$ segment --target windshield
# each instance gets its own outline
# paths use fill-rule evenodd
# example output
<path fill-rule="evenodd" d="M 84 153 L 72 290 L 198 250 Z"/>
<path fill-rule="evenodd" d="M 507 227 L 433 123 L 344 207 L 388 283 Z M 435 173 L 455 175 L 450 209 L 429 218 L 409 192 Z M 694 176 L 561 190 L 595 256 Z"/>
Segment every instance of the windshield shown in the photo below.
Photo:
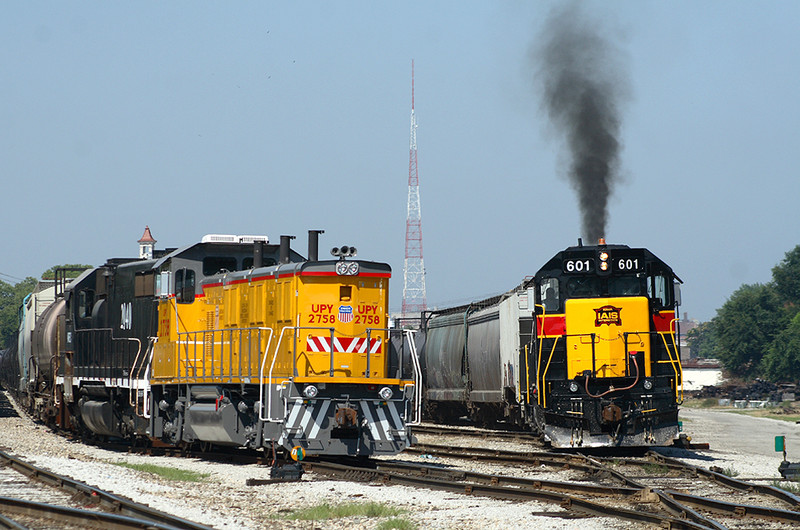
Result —
<path fill-rule="evenodd" d="M 567 298 L 580 298 L 602 296 L 640 296 L 644 294 L 644 283 L 642 279 L 635 276 L 617 276 L 606 278 L 601 278 L 594 276 L 575 276 L 569 278 L 566 283 Z"/>

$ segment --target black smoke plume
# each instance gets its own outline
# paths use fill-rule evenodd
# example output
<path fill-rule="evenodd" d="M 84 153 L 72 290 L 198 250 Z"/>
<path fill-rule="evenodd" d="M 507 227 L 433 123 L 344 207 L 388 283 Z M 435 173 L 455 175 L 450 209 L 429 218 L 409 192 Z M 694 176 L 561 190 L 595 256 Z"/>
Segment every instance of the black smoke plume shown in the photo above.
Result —
<path fill-rule="evenodd" d="M 619 178 L 621 144 L 620 139 L 621 125 L 620 106 L 627 98 L 629 91 L 629 81 L 622 54 L 613 41 L 614 34 L 603 30 L 600 23 L 585 16 L 576 3 L 571 3 L 553 12 L 545 23 L 541 38 L 532 52 L 541 89 L 542 103 L 556 132 L 564 137 L 568 150 L 569 161 L 568 178 L 578 196 L 582 218 L 583 236 L 593 243 L 605 235 L 608 212 L 608 201 Z"/>

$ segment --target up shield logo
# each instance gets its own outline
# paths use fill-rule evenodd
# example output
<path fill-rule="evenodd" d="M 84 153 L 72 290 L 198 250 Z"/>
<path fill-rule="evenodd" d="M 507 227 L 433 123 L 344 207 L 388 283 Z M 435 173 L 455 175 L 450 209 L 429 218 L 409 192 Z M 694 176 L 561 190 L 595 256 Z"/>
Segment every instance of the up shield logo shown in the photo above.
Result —
<path fill-rule="evenodd" d="M 353 319 L 353 310 L 352 306 L 347 305 L 339 306 L 338 319 L 341 323 L 350 323 Z"/>
<path fill-rule="evenodd" d="M 611 305 L 606 305 L 593 310 L 596 312 L 595 326 L 599 327 L 605 324 L 610 326 L 612 324 L 619 326 L 621 326 L 621 308 L 618 308 Z"/>

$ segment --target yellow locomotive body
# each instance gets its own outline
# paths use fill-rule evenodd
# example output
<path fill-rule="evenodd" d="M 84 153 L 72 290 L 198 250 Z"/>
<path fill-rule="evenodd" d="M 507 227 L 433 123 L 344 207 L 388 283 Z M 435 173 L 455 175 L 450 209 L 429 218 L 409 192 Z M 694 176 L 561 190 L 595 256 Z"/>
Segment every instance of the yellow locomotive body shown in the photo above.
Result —
<path fill-rule="evenodd" d="M 343 259 L 338 260 L 282 262 L 275 265 L 213 275 L 195 285 L 181 269 L 173 273 L 174 294 L 160 300 L 158 308 L 158 338 L 153 347 L 151 385 L 163 418 L 153 431 L 170 443 L 198 441 L 255 447 L 279 445 L 287 449 L 299 447 L 310 453 L 361 455 L 397 453 L 412 441 L 406 425 L 419 417 L 414 393 L 419 386 L 412 341 L 400 331 L 388 330 L 388 286 L 391 270 L 387 264 Z"/>
<path fill-rule="evenodd" d="M 598 377 L 621 377 L 630 376 L 647 377 L 651 376 L 650 355 L 650 327 L 647 297 L 632 297 L 628 298 L 570 299 L 565 302 L 566 316 L 567 364 L 568 378 L 578 377 L 588 371 Z"/>

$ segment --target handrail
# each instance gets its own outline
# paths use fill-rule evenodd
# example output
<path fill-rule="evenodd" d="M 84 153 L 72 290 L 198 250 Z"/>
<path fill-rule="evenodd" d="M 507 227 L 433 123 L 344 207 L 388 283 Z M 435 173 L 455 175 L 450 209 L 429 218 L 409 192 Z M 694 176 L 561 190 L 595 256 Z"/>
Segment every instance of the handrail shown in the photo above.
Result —
<path fill-rule="evenodd" d="M 192 351 L 193 361 L 197 364 L 199 344 L 203 348 L 200 353 L 202 360 L 202 373 L 199 377 L 215 377 L 214 370 L 217 334 L 219 334 L 221 349 L 219 357 L 220 363 L 224 359 L 226 338 L 229 346 L 227 367 L 230 379 L 236 376 L 240 378 L 245 377 L 241 356 L 244 350 L 243 346 L 246 338 L 248 355 L 253 355 L 252 350 L 253 334 L 257 335 L 259 343 L 257 354 L 259 359 L 261 355 L 260 345 L 262 338 L 262 333 L 269 332 L 265 352 L 268 351 L 274 331 L 268 327 L 253 326 L 241 328 L 224 328 L 178 332 L 175 344 L 178 349 L 178 380 L 187 380 L 191 377 L 188 372 L 188 366 L 190 362 L 190 345 L 194 346 Z M 233 360 L 233 343 L 238 341 L 238 348 L 239 360 L 238 373 L 234 371 Z M 206 354 L 205 348 L 207 343 L 211 344 L 211 356 L 210 363 L 207 363 L 205 358 Z M 252 359 L 248 359 L 248 368 L 247 377 L 253 377 L 252 370 Z M 186 365 L 185 373 L 181 371 L 180 366 L 181 361 Z M 220 365 L 219 377 L 224 374 L 224 367 Z M 210 364 L 211 374 L 207 373 L 206 364 Z M 203 335 L 200 341 L 198 335 Z M 194 377 L 198 377 L 196 372 Z"/>
<path fill-rule="evenodd" d="M 136 342 L 138 346 L 136 357 L 141 353 L 141 339 L 134 337 L 114 337 L 115 328 L 90 328 L 75 330 L 75 334 L 76 338 L 86 336 L 90 342 L 87 346 L 90 353 L 96 353 L 99 348 L 104 348 L 111 347 L 114 342 L 120 342 L 125 341 L 132 342 Z M 87 368 L 94 372 L 91 376 L 102 377 L 113 377 L 110 372 L 114 368 L 109 366 L 94 366 Z M 98 347 L 95 339 L 99 337 L 104 340 L 107 333 L 111 343 L 102 344 Z M 98 371 L 103 373 L 97 374 Z"/>
<path fill-rule="evenodd" d="M 262 359 L 259 375 L 259 402 L 261 405 L 259 413 L 259 420 L 274 423 L 279 423 L 283 422 L 283 418 L 271 418 L 272 396 L 272 392 L 268 392 L 267 399 L 267 405 L 266 409 L 269 415 L 268 417 L 264 417 L 264 377 L 264 369 L 269 349 L 267 348 Z M 269 378 L 266 387 L 271 387 L 272 383 L 272 376 L 273 372 L 285 331 L 288 329 L 296 329 L 296 326 L 284 326 L 281 331 L 278 341 L 276 345 L 269 373 Z M 269 337 L 271 341 L 272 336 Z"/>
<path fill-rule="evenodd" d="M 403 330 L 403 333 L 407 335 L 411 352 L 412 365 L 414 370 L 415 392 L 415 416 L 411 422 L 407 422 L 407 425 L 420 425 L 422 418 L 422 372 L 417 353 L 414 337 L 415 330 Z M 402 353 L 400 365 L 402 374 Z"/>
<path fill-rule="evenodd" d="M 661 336 L 670 359 L 676 379 L 676 386 L 675 390 L 676 400 L 679 404 L 683 402 L 683 381 L 682 366 L 680 362 L 680 356 L 677 344 L 675 342 L 676 332 L 673 326 L 680 319 L 674 318 L 670 321 L 670 332 L 657 332 Z M 669 333 L 671 337 L 675 353 L 675 359 L 673 355 L 666 338 L 667 333 Z M 680 391 L 678 390 L 677 379 L 680 379 Z"/>
<path fill-rule="evenodd" d="M 543 345 L 546 308 L 543 304 L 534 304 L 534 311 L 533 332 L 538 335 L 538 315 L 535 314 L 535 307 L 542 307 L 541 323 L 542 321 L 542 332 L 539 338 L 539 342 L 538 353 L 541 354 Z M 542 400 L 543 388 L 539 388 L 539 383 L 541 379 L 543 385 L 544 378 L 540 376 L 540 368 L 541 364 L 539 356 L 536 360 L 536 376 L 537 398 L 538 403 L 541 405 Z"/>
<path fill-rule="evenodd" d="M 545 383 L 545 378 L 554 354 L 556 346 L 561 336 L 557 336 L 554 340 L 552 349 L 543 373 L 542 372 L 541 379 L 542 387 L 539 393 L 540 397 L 540 403 L 543 408 L 546 408 L 546 401 L 544 389 Z M 541 346 L 540 351 L 541 353 Z"/>
<path fill-rule="evenodd" d="M 264 393 L 265 386 L 271 389 L 273 382 L 275 365 L 285 336 L 288 329 L 294 332 L 294 346 L 295 350 L 292 356 L 292 372 L 296 378 L 296 346 L 300 330 L 321 330 L 330 331 L 331 335 L 329 346 L 329 352 L 331 360 L 329 372 L 331 378 L 334 374 L 334 365 L 333 361 L 335 328 L 318 326 L 284 326 L 281 330 L 273 355 L 266 381 L 265 377 L 266 364 L 269 351 L 265 350 L 261 363 L 259 374 L 259 401 L 262 405 L 259 415 L 259 420 L 274 423 L 282 423 L 285 418 L 275 418 L 271 417 L 272 403 L 272 392 L 268 392 L 266 399 L 266 407 L 262 406 L 265 398 Z M 414 424 L 419 424 L 421 420 L 422 384 L 422 371 L 416 353 L 416 347 L 413 337 L 414 330 L 395 330 L 388 328 L 367 328 L 365 332 L 368 339 L 366 350 L 367 360 L 370 356 L 372 345 L 371 340 L 372 332 L 383 331 L 388 335 L 381 340 L 386 341 L 387 355 L 392 331 L 401 331 L 407 336 L 412 353 L 412 363 L 414 374 L 415 395 L 416 407 Z M 402 371 L 402 357 L 400 365 Z M 366 377 L 370 377 L 367 372 Z"/>
<path fill-rule="evenodd" d="M 140 356 L 142 352 L 141 341 L 139 341 L 139 347 L 136 355 L 129 371 L 128 382 L 129 387 L 131 388 L 135 385 L 133 383 L 134 379 L 133 373 L 137 372 L 137 365 L 139 362 Z M 153 344 L 152 339 L 153 341 L 154 337 L 149 337 L 149 344 Z M 134 406 L 133 400 L 129 398 L 129 404 Z M 147 351 L 151 351 L 151 347 L 148 347 Z"/>
<path fill-rule="evenodd" d="M 131 367 L 129 374 L 129 384 L 130 390 L 129 399 L 129 403 L 133 408 L 135 413 L 141 417 L 149 419 L 151 417 L 150 408 L 151 402 L 149 398 L 150 391 L 149 370 L 152 363 L 152 358 L 155 345 L 158 341 L 158 336 L 149 338 L 149 345 L 145 354 L 141 360 L 141 365 L 137 366 L 139 362 L 140 349 Z M 142 414 L 139 414 L 139 399 L 138 392 L 140 388 L 138 383 L 144 379 L 142 402 Z"/>
<path fill-rule="evenodd" d="M 526 343 L 525 348 L 525 384 L 528 388 L 525 391 L 525 401 L 529 406 L 531 403 L 531 364 L 528 358 L 528 346 Z M 518 396 L 517 401 L 522 401 Z M 517 385 L 518 388 L 521 385 Z"/>

